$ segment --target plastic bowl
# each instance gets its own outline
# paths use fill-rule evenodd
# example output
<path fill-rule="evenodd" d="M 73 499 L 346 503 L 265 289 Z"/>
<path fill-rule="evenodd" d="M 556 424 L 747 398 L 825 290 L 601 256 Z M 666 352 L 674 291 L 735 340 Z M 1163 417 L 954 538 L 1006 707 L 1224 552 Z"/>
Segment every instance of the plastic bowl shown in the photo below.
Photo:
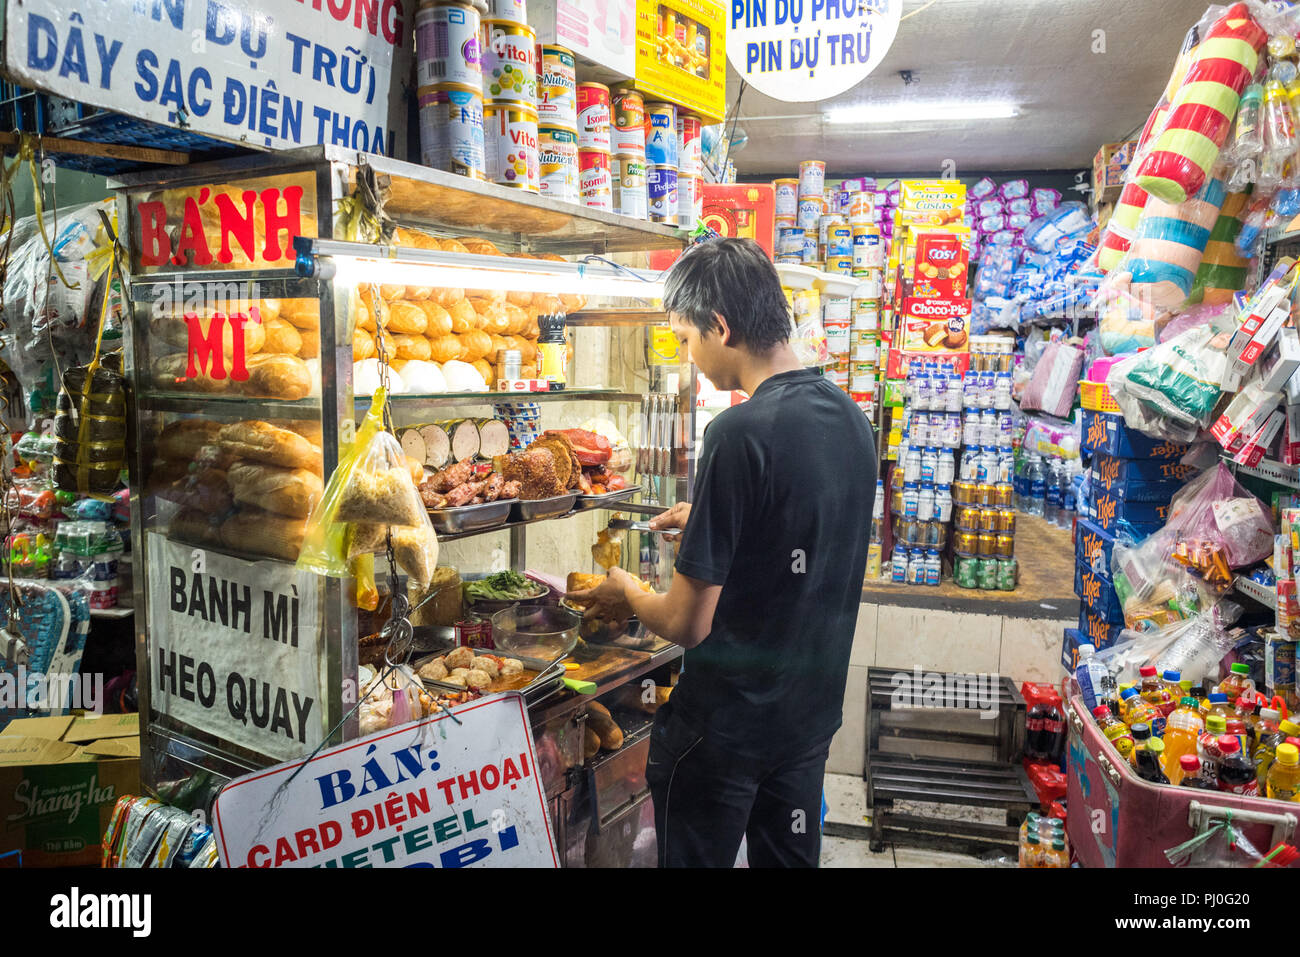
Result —
<path fill-rule="evenodd" d="M 555 605 L 513 605 L 492 614 L 493 641 L 497 648 L 513 656 L 552 661 L 571 652 L 578 641 L 581 616 L 570 609 Z"/>

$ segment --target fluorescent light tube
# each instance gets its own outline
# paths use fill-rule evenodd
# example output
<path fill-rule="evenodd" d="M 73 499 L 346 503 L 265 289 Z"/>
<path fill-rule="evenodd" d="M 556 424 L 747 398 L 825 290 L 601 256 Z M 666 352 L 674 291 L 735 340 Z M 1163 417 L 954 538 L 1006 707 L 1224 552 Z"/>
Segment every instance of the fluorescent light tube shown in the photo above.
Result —
<path fill-rule="evenodd" d="M 955 102 L 923 103 L 896 103 L 838 108 L 827 111 L 823 115 L 826 122 L 836 124 L 847 124 L 851 123 L 870 124 L 947 121 L 958 122 L 962 121 L 1011 118 L 1019 113 L 1017 107 L 1012 103 L 987 101 L 976 101 L 967 103 Z"/>

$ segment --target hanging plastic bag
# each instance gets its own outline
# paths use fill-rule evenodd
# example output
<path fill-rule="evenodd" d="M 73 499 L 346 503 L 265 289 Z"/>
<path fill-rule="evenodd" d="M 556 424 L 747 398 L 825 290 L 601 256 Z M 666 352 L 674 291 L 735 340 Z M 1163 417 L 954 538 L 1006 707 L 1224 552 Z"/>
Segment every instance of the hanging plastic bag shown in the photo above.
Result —
<path fill-rule="evenodd" d="M 820 319 L 813 317 L 798 323 L 791 339 L 791 347 L 802 365 L 806 368 L 826 365 L 830 357 L 825 330 Z"/>
<path fill-rule="evenodd" d="M 1205 829 L 1187 841 L 1164 852 L 1171 865 L 1177 867 L 1214 868 L 1245 868 L 1258 866 L 1264 858 L 1233 820 L 1231 809 L 1225 811 L 1225 818 L 1211 820 Z"/>

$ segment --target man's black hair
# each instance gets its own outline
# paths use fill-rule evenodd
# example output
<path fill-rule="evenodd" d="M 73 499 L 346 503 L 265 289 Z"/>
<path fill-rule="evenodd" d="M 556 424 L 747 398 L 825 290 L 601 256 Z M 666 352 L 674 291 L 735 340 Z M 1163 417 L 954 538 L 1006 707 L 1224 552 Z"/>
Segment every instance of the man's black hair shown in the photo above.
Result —
<path fill-rule="evenodd" d="M 728 238 L 702 243 L 687 250 L 668 272 L 663 300 L 665 312 L 678 315 L 705 334 L 719 329 L 714 313 L 724 317 L 732 333 L 730 346 L 742 346 L 755 353 L 765 353 L 773 347 L 790 339 L 791 312 L 775 268 L 761 247 L 752 239 Z"/>

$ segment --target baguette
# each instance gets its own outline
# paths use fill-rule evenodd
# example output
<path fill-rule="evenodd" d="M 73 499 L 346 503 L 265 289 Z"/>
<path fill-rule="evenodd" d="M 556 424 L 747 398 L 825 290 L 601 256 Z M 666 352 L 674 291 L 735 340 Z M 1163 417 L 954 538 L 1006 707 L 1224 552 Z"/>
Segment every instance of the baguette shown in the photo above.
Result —
<path fill-rule="evenodd" d="M 170 522 L 167 535 L 171 539 L 194 544 L 211 545 L 220 544 L 220 530 L 210 513 L 196 508 L 183 508 Z"/>
<path fill-rule="evenodd" d="M 261 463 L 241 461 L 232 465 L 227 474 L 234 501 L 258 506 L 276 514 L 290 517 L 307 518 L 323 493 L 322 478 L 307 469 L 282 468 Z"/>
<path fill-rule="evenodd" d="M 249 359 L 249 378 L 241 385 L 240 392 L 247 395 L 290 400 L 306 398 L 311 393 L 312 375 L 302 358 L 286 355 L 259 355 Z M 319 339 L 313 335 L 303 336 L 303 348 L 299 351 L 307 353 L 309 344 L 314 344 L 317 355 L 319 351 Z"/>
<path fill-rule="evenodd" d="M 599 735 L 590 727 L 584 728 L 584 760 L 592 758 L 599 752 L 601 745 Z"/>
<path fill-rule="evenodd" d="M 163 428 L 158 437 L 155 446 L 156 456 L 162 459 L 189 462 L 197 458 L 203 448 L 216 443 L 218 434 L 223 426 L 219 423 L 203 419 L 188 419 L 175 422 Z"/>
<path fill-rule="evenodd" d="M 297 355 L 304 344 L 304 336 L 291 324 L 285 320 L 275 318 L 264 323 L 266 334 L 265 342 L 263 348 L 266 353 L 273 354 Z"/>
<path fill-rule="evenodd" d="M 158 316 L 150 319 L 150 333 L 177 348 L 188 349 L 190 341 L 188 321 L 182 316 Z M 242 324 L 244 354 L 252 356 L 262 350 L 266 339 L 265 321 L 257 322 L 250 320 Z M 227 357 L 232 357 L 234 350 L 234 326 L 223 317 L 222 328 L 222 352 Z M 206 337 L 213 321 L 213 316 L 200 317 L 198 321 L 202 336 Z"/>
<path fill-rule="evenodd" d="M 243 421 L 224 426 L 217 435 L 218 443 L 238 458 L 291 469 L 308 469 L 320 476 L 324 470 L 321 449 L 296 432 L 261 421 Z"/>
<path fill-rule="evenodd" d="M 296 561 L 301 550 L 306 524 L 305 519 L 285 517 L 258 509 L 245 509 L 228 518 L 220 527 L 220 540 L 225 547 L 269 556 L 287 561 Z"/>
<path fill-rule="evenodd" d="M 593 729 L 600 738 L 601 747 L 608 750 L 617 750 L 623 746 L 623 734 L 620 727 L 614 721 L 607 708 L 598 702 L 593 701 L 588 706 L 587 727 Z"/>

